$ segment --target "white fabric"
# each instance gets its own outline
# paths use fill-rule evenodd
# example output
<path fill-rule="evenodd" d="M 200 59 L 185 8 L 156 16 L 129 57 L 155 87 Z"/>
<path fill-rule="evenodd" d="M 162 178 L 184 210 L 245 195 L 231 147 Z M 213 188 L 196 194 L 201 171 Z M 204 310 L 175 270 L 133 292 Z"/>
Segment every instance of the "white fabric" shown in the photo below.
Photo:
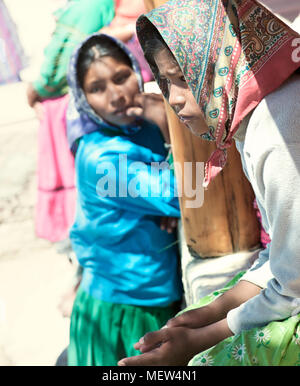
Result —
<path fill-rule="evenodd" d="M 252 282 L 263 288 L 260 294 L 228 313 L 227 318 L 229 327 L 233 333 L 237 334 L 244 330 L 265 325 L 274 320 L 282 320 L 292 315 L 300 301 L 300 75 L 293 75 L 283 86 L 265 98 L 254 111 L 245 130 L 241 127 L 236 138 L 236 145 L 241 154 L 244 170 L 253 187 L 262 216 L 263 225 L 272 240 L 268 248 L 260 253 L 259 258 L 242 279 Z"/>

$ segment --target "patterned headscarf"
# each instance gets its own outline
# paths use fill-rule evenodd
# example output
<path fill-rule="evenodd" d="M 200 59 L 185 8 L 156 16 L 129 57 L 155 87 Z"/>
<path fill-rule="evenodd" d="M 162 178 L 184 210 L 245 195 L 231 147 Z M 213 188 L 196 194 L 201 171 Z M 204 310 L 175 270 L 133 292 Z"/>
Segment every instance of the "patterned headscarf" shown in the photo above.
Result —
<path fill-rule="evenodd" d="M 295 48 L 295 40 L 300 36 L 255 0 L 170 0 L 162 6 L 139 18 L 137 22 L 137 31 L 142 49 L 157 29 L 175 57 L 197 102 L 202 110 L 209 129 L 202 137 L 216 142 L 217 150 L 212 154 L 207 163 L 204 184 L 205 188 L 224 166 L 227 158 L 227 148 L 232 145 L 233 137 L 242 121 L 259 103 L 267 95 L 279 87 L 300 65 L 293 60 L 293 52 Z M 158 75 L 154 73 L 159 84 Z"/>
<path fill-rule="evenodd" d="M 141 125 L 140 119 L 137 119 L 135 123 L 127 126 L 116 127 L 103 120 L 100 116 L 98 116 L 89 104 L 83 91 L 79 84 L 77 73 L 77 65 L 79 53 L 82 46 L 89 41 L 98 37 L 104 37 L 112 42 L 112 44 L 116 44 L 123 49 L 128 56 L 132 64 L 132 67 L 137 77 L 140 91 L 143 92 L 143 82 L 139 65 L 136 59 L 124 44 L 120 41 L 108 35 L 100 34 L 91 34 L 88 38 L 81 42 L 79 46 L 75 50 L 70 60 L 69 69 L 67 77 L 70 90 L 69 88 L 70 99 L 67 112 L 67 137 L 70 148 L 74 153 L 76 150 L 77 140 L 84 135 L 102 129 L 113 133 L 120 134 L 120 133 L 128 135 L 136 132 L 140 129 Z"/>

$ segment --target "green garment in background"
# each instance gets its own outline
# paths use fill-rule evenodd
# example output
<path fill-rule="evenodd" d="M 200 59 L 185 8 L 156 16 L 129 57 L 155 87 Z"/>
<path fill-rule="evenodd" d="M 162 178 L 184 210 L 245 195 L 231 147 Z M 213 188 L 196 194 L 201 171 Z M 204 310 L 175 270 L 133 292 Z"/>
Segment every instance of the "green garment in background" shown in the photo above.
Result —
<path fill-rule="evenodd" d="M 96 32 L 111 22 L 115 13 L 114 0 L 77 0 L 73 1 L 69 1 L 67 5 L 55 13 L 56 21 L 56 27 L 50 42 L 44 51 L 45 57 L 38 80 L 34 82 L 33 85 L 38 94 L 45 98 L 55 97 L 66 94 L 68 90 L 66 75 L 70 57 L 76 45 L 80 43 L 88 35 Z"/>
<path fill-rule="evenodd" d="M 70 336 L 70 342 L 68 350 L 68 366 L 116 366 L 118 361 L 125 357 L 139 355 L 140 351 L 134 350 L 133 345 L 143 336 L 148 332 L 160 329 L 171 318 L 176 314 L 176 308 L 171 306 L 167 307 L 145 307 L 122 304 L 115 304 L 102 301 L 91 296 L 79 287 L 77 295 L 75 300 L 71 317 Z"/>
<path fill-rule="evenodd" d="M 189 366 L 300 366 L 300 313 L 281 321 L 273 321 L 266 326 L 244 331 L 237 335 L 232 336 L 222 341 L 213 347 L 205 351 L 198 354 L 189 362 Z M 189 310 L 205 306 L 213 301 L 236 284 L 245 272 L 241 272 L 224 288 L 204 297 L 197 303 L 180 312 L 180 314 Z"/>

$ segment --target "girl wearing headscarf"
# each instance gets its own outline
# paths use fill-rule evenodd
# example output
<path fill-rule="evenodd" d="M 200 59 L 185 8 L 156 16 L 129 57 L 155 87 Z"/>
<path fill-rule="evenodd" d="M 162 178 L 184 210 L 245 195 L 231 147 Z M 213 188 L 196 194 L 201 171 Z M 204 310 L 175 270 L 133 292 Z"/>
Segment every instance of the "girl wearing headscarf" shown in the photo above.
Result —
<path fill-rule="evenodd" d="M 40 123 L 38 134 L 38 153 L 37 176 L 38 188 L 35 215 L 35 231 L 37 236 L 53 242 L 64 242 L 68 237 L 69 230 L 74 220 L 76 192 L 74 184 L 74 159 L 67 144 L 65 115 L 68 102 L 68 86 L 66 76 L 70 57 L 76 45 L 92 33 L 96 32 L 111 22 L 115 13 L 114 0 L 68 0 L 65 5 L 57 10 L 54 14 L 56 24 L 50 41 L 45 50 L 45 57 L 41 67 L 39 76 L 34 82 L 29 84 L 27 90 L 27 99 L 30 106 L 34 108 Z"/>
<path fill-rule="evenodd" d="M 160 168 L 166 156 L 163 138 L 157 123 L 157 117 L 164 117 L 162 98 L 147 108 L 145 104 L 137 104 L 136 99 L 143 97 L 143 83 L 138 63 L 123 43 L 103 34 L 91 36 L 80 44 L 71 58 L 68 79 L 70 90 L 70 102 L 67 114 L 67 129 L 69 145 L 75 155 L 76 183 L 78 192 L 76 216 L 70 235 L 73 249 L 84 271 L 71 316 L 70 343 L 68 354 L 70 365 L 114 365 L 125 355 L 138 355 L 132 344 L 148 330 L 155 330 L 164 325 L 169 318 L 175 314 L 174 304 L 181 298 L 182 290 L 177 262 L 176 241 L 175 235 L 162 230 L 160 226 L 161 216 L 178 218 L 180 214 L 174 176 L 167 167 Z M 130 115 L 137 109 L 142 113 L 138 116 Z"/>
<path fill-rule="evenodd" d="M 227 149 L 235 143 L 241 155 L 244 171 L 252 185 L 262 217 L 263 226 L 272 239 L 248 272 L 240 275 L 238 282 L 223 291 L 218 291 L 167 323 L 167 328 L 147 334 L 134 346 L 143 353 L 139 357 L 123 359 L 119 365 L 185 365 L 296 365 L 300 365 L 300 252 L 298 231 L 300 210 L 300 153 L 299 149 L 300 137 L 300 77 L 297 71 L 300 65 L 299 50 L 300 36 L 255 0 L 171 0 L 138 20 L 138 35 L 146 56 L 165 97 L 182 121 L 197 135 L 216 143 L 217 149 L 207 161 L 204 186 L 209 188 L 211 182 L 226 164 Z"/>

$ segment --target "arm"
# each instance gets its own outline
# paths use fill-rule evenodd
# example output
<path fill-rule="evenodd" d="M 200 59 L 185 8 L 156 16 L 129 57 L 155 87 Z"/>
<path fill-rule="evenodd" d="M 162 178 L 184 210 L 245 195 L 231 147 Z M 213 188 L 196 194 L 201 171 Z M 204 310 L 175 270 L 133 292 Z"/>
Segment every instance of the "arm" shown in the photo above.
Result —
<path fill-rule="evenodd" d="M 300 163 L 299 144 L 274 146 L 273 150 L 264 158 L 264 162 L 253 168 L 257 184 L 263 194 L 265 208 L 272 233 L 271 242 L 267 251 L 270 270 L 272 275 L 266 286 L 259 295 L 237 308 L 229 312 L 228 317 L 229 328 L 236 334 L 242 330 L 265 325 L 274 320 L 282 320 L 291 316 L 296 308 L 295 299 L 300 298 L 300 253 L 298 227 L 300 210 L 300 199 L 298 194 L 300 187 L 299 167 Z M 252 275 L 258 274 L 265 267 L 261 266 L 257 271 L 253 270 Z"/>
<path fill-rule="evenodd" d="M 32 84 L 33 83 L 29 83 L 27 87 L 27 101 L 30 107 L 34 109 L 37 117 L 40 121 L 43 119 L 43 110 L 42 99 L 41 97 L 34 88 Z"/>
<path fill-rule="evenodd" d="M 167 327 L 155 332 L 148 333 L 137 342 L 134 347 L 141 351 L 142 355 L 123 359 L 118 364 L 122 366 L 163 365 L 175 365 L 179 366 L 186 365 L 193 356 L 215 345 L 233 334 L 229 328 L 226 317 L 227 312 L 259 293 L 261 289 L 255 285 L 246 281 L 241 281 L 234 287 L 206 306 L 194 310 L 188 311 L 168 321 Z"/>
<path fill-rule="evenodd" d="M 178 316 L 168 321 L 167 326 L 174 327 L 184 326 L 191 328 L 199 328 L 219 321 L 226 318 L 228 312 L 233 309 L 239 306 L 260 293 L 261 288 L 254 284 L 244 280 L 239 281 L 233 288 L 224 293 L 211 303 L 205 306 L 184 312 Z"/>
<path fill-rule="evenodd" d="M 118 27 L 118 26 L 115 27 L 111 26 L 107 26 L 99 30 L 99 33 L 110 35 L 124 42 L 126 42 L 130 40 L 134 35 L 136 30 L 135 24 L 129 24 L 122 26 Z"/>
<path fill-rule="evenodd" d="M 86 0 L 84 1 L 70 2 L 60 13 L 56 22 L 56 26 L 50 41 L 44 52 L 44 58 L 38 79 L 33 83 L 33 87 L 39 96 L 44 99 L 58 96 L 66 94 L 68 90 L 66 75 L 67 72 L 69 59 L 76 45 L 78 44 L 90 34 L 96 32 L 101 28 L 110 23 L 114 16 L 114 4 L 112 0 Z"/>
<path fill-rule="evenodd" d="M 90 196 L 94 195 L 97 202 L 120 208 L 128 210 L 135 213 L 139 216 L 144 215 L 166 216 L 180 218 L 180 212 L 177 194 L 176 181 L 174 175 L 169 168 L 167 163 L 163 161 L 162 157 L 157 155 L 157 161 L 154 165 L 149 162 L 142 162 L 139 160 L 150 160 L 152 154 L 151 150 L 134 144 L 128 141 L 115 137 L 111 141 L 115 142 L 107 145 L 104 154 L 98 156 L 96 163 L 86 160 L 85 162 L 89 177 L 86 176 L 86 171 L 82 174 L 92 182 Z M 109 148 L 113 147 L 113 151 L 109 152 Z M 91 158 L 95 159 L 93 154 L 90 154 Z M 156 159 L 152 157 L 153 162 Z"/>
<path fill-rule="evenodd" d="M 169 328 L 165 328 L 153 333 L 147 333 L 141 341 L 135 345 L 135 348 L 141 350 L 141 355 L 123 359 L 118 362 L 118 366 L 183 366 L 187 365 L 194 355 L 205 350 L 232 335 L 227 325 L 226 319 L 199 329 L 192 329 L 183 327 Z"/>

